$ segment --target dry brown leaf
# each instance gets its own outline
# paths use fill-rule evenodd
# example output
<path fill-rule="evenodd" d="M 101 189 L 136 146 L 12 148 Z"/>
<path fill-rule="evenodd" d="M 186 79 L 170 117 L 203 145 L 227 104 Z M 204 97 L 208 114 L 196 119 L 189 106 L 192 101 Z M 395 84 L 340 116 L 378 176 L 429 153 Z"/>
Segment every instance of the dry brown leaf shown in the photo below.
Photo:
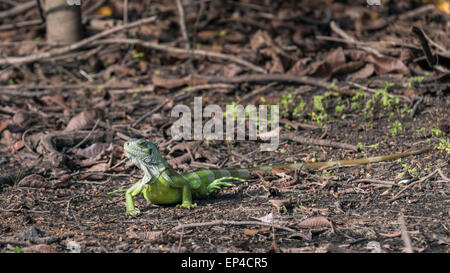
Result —
<path fill-rule="evenodd" d="M 16 112 L 12 119 L 12 122 L 16 125 L 22 128 L 29 127 L 35 120 L 34 116 L 29 112 L 28 112 L 20 110 Z"/>
<path fill-rule="evenodd" d="M 301 228 L 308 228 L 312 229 L 326 227 L 330 227 L 331 223 L 331 221 L 327 218 L 323 216 L 312 216 L 298 223 L 298 226 Z"/>
<path fill-rule="evenodd" d="M 232 77 L 237 75 L 243 71 L 242 67 L 233 63 L 229 64 L 224 67 L 224 72 L 223 72 L 225 77 Z"/>
<path fill-rule="evenodd" d="M 105 151 L 110 150 L 112 150 L 113 146 L 112 148 L 113 144 L 111 143 L 94 143 L 88 147 L 77 152 L 77 154 L 86 158 L 94 158 Z"/>
<path fill-rule="evenodd" d="M 0 122 L 0 134 L 9 124 L 9 120 L 3 120 L 1 121 Z"/>
<path fill-rule="evenodd" d="M 346 61 L 345 55 L 343 50 L 342 47 L 339 47 L 339 48 L 331 50 L 327 55 L 323 61 L 331 67 L 336 67 L 345 63 Z"/>
<path fill-rule="evenodd" d="M 251 236 L 251 237 L 256 235 L 256 234 L 260 232 L 260 230 L 256 229 L 244 229 L 243 233 L 244 237 L 247 236 Z"/>
<path fill-rule="evenodd" d="M 288 74 L 303 76 L 306 75 L 306 69 L 308 65 L 308 62 L 312 61 L 310 57 L 305 57 L 307 58 L 302 58 L 298 60 L 297 61 L 290 69 L 287 73 Z"/>
<path fill-rule="evenodd" d="M 399 59 L 394 58 L 385 56 L 383 57 L 377 57 L 372 55 L 368 55 L 366 59 L 366 61 L 367 61 L 374 64 L 375 66 L 375 70 L 378 75 L 395 72 L 405 74 L 403 75 L 408 75 L 410 74 L 409 70 L 401 60 Z"/>
<path fill-rule="evenodd" d="M 396 232 L 392 233 L 379 233 L 380 235 L 384 237 L 391 238 L 399 237 L 401 236 L 401 232 Z"/>
<path fill-rule="evenodd" d="M 164 240 L 164 235 L 163 231 L 151 231 L 143 232 L 127 231 L 126 233 L 129 238 L 134 239 L 147 240 L 158 243 L 159 242 L 163 242 Z"/>
<path fill-rule="evenodd" d="M 24 146 L 24 142 L 22 140 L 18 140 L 20 141 L 15 142 L 13 146 L 15 152 L 16 152 L 23 148 Z"/>
<path fill-rule="evenodd" d="M 42 188 L 49 188 L 51 187 L 51 183 L 50 183 L 43 177 L 39 175 L 35 174 L 30 174 L 32 175 L 29 175 L 20 180 L 17 185 L 19 187 L 23 187 Z"/>
<path fill-rule="evenodd" d="M 284 68 L 282 64 L 281 60 L 276 54 L 272 54 L 272 60 L 271 66 L 269 70 L 269 73 L 273 74 L 280 73 L 284 73 Z"/>
<path fill-rule="evenodd" d="M 70 108 L 66 103 L 62 94 L 60 94 L 62 93 L 51 96 L 45 96 L 41 99 L 48 105 L 52 105 L 53 104 L 59 106 L 65 110 L 70 110 Z"/>
<path fill-rule="evenodd" d="M 251 37 L 250 42 L 250 46 L 252 50 L 256 52 L 257 51 L 261 48 L 266 46 L 270 46 L 273 42 L 270 36 L 267 32 L 262 30 L 259 30 Z"/>
<path fill-rule="evenodd" d="M 370 64 L 367 64 L 361 69 L 353 73 L 350 73 L 347 77 L 348 80 L 364 79 L 368 78 L 370 76 L 374 73 L 375 69 L 373 64 L 369 63 Z"/>
<path fill-rule="evenodd" d="M 94 120 L 96 116 L 96 111 L 94 110 L 86 110 L 74 116 L 69 122 L 67 126 L 64 130 L 64 132 L 75 131 L 81 130 L 86 128 L 90 125 L 92 125 Z"/>
<path fill-rule="evenodd" d="M 105 171 L 109 169 L 109 167 L 108 163 L 100 163 L 95 165 L 94 165 L 86 170 L 90 172 L 101 171 Z"/>
<path fill-rule="evenodd" d="M 28 247 L 26 247 L 22 248 L 22 251 L 26 253 L 58 253 L 58 251 L 52 246 L 45 244 L 37 244 L 39 245 L 35 245 Z"/>
<path fill-rule="evenodd" d="M 0 83 L 8 83 L 9 80 L 15 78 L 16 71 L 13 69 L 5 69 L 0 71 Z"/>
<path fill-rule="evenodd" d="M 277 245 L 275 240 L 274 240 L 269 248 L 269 252 L 274 253 L 279 253 L 280 251 Z"/>
<path fill-rule="evenodd" d="M 332 75 L 342 74 L 346 74 L 354 72 L 362 68 L 365 64 L 365 62 L 363 61 L 353 61 L 345 63 L 344 63 L 333 68 L 332 71 Z"/>
<path fill-rule="evenodd" d="M 153 75 L 152 78 L 152 82 L 154 86 L 168 88 L 166 89 L 170 89 L 183 86 L 185 85 L 189 85 L 189 84 L 191 80 L 191 76 L 187 76 L 183 78 L 171 78 L 173 79 L 165 78 L 161 77 L 157 75 Z"/>

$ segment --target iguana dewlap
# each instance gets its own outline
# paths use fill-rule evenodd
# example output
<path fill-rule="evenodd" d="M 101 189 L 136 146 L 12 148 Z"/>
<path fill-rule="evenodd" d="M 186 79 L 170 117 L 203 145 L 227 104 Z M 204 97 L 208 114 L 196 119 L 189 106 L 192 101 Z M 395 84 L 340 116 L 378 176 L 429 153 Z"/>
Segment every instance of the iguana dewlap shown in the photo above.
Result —
<path fill-rule="evenodd" d="M 222 187 L 232 186 L 232 184 L 223 181 L 235 180 L 244 181 L 250 177 L 251 172 L 257 171 L 270 172 L 273 170 L 288 170 L 308 169 L 313 170 L 328 166 L 334 166 L 339 167 L 355 165 L 360 165 L 384 161 L 393 160 L 404 157 L 424 153 L 433 149 L 433 147 L 407 152 L 366 158 L 362 159 L 312 163 L 298 163 L 256 167 L 244 169 L 245 168 L 223 169 L 207 169 L 180 174 L 173 169 L 162 156 L 159 151 L 157 144 L 143 139 L 131 139 L 124 144 L 124 149 L 129 159 L 140 169 L 144 172 L 144 176 L 130 188 L 126 192 L 126 204 L 127 214 L 132 215 L 138 214 L 139 210 L 135 208 L 133 198 L 135 196 L 142 193 L 146 200 L 155 204 L 178 204 L 177 206 L 183 208 L 192 208 L 196 206 L 192 201 L 192 196 L 207 196 Z"/>

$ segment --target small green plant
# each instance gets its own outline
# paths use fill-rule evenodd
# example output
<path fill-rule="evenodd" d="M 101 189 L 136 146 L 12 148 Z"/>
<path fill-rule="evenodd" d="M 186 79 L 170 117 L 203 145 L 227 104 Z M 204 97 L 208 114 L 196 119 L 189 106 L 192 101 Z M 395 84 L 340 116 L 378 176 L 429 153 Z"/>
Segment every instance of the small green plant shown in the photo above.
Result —
<path fill-rule="evenodd" d="M 377 143 L 369 145 L 370 148 L 378 149 L 379 145 L 379 143 Z"/>
<path fill-rule="evenodd" d="M 440 137 L 444 136 L 444 132 L 438 128 L 437 127 L 433 127 L 431 130 L 432 134 L 436 136 L 436 137 Z"/>
<path fill-rule="evenodd" d="M 392 137 L 396 137 L 397 135 L 403 131 L 402 125 L 399 121 L 395 121 L 392 125 L 392 126 L 389 130 L 390 133 Z"/>
<path fill-rule="evenodd" d="M 313 110 L 320 112 L 324 112 L 325 110 L 322 102 L 324 98 L 324 96 L 314 96 L 313 99 Z"/>
<path fill-rule="evenodd" d="M 363 105 L 362 103 L 366 97 L 366 95 L 363 89 L 361 88 L 360 88 L 358 93 L 350 99 L 352 100 L 351 105 L 352 110 L 359 111 L 361 110 Z"/>
<path fill-rule="evenodd" d="M 205 138 L 205 144 L 208 148 L 210 146 L 210 142 L 211 138 L 208 134 Z"/>
<path fill-rule="evenodd" d="M 227 136 L 226 143 L 228 147 L 233 147 L 233 142 L 232 138 L 228 137 Z"/>
<path fill-rule="evenodd" d="M 450 154 L 450 141 L 449 141 L 445 139 L 441 139 L 440 143 L 437 147 L 437 149 L 442 150 L 444 150 L 448 153 L 446 154 Z"/>
<path fill-rule="evenodd" d="M 404 170 L 404 172 L 402 172 L 398 175 L 402 174 L 401 175 L 402 178 L 407 172 L 411 177 L 415 178 L 419 177 L 419 171 L 415 167 L 413 168 L 407 164 L 405 163 L 406 164 L 402 164 L 402 166 Z"/>
<path fill-rule="evenodd" d="M 337 87 L 334 82 L 330 83 L 326 88 L 328 90 L 333 90 L 337 89 Z"/>
<path fill-rule="evenodd" d="M 408 79 L 409 82 L 408 87 L 410 90 L 412 87 L 413 83 L 418 82 L 416 83 L 421 83 L 425 78 L 425 76 L 413 76 Z"/>
<path fill-rule="evenodd" d="M 132 57 L 135 59 L 140 59 L 144 57 L 146 55 L 142 52 L 134 52 Z"/>
<path fill-rule="evenodd" d="M 341 113 L 345 110 L 346 106 L 345 104 L 341 104 L 343 105 L 338 105 L 335 107 L 335 111 L 338 113 Z"/>

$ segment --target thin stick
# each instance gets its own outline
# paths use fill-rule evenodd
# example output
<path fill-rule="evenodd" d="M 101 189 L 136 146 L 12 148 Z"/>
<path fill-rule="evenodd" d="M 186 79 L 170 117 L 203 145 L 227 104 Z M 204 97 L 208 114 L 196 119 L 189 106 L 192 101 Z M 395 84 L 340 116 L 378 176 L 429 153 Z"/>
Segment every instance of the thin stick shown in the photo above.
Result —
<path fill-rule="evenodd" d="M 438 172 L 443 180 L 446 182 L 450 182 L 450 179 L 444 175 L 441 169 L 438 169 Z"/>
<path fill-rule="evenodd" d="M 350 81 L 346 82 L 354 87 L 362 89 L 364 91 L 374 94 L 378 91 L 377 90 L 367 87 L 364 86 Z M 387 93 L 387 95 L 389 98 L 393 98 L 397 96 L 395 96 L 389 93 Z M 404 96 L 399 96 L 399 95 L 396 97 L 404 99 Z"/>
<path fill-rule="evenodd" d="M 358 151 L 359 149 L 357 146 L 345 143 L 334 142 L 330 140 L 307 138 L 293 134 L 293 133 L 282 134 L 281 137 L 283 139 L 287 139 L 303 144 L 311 145 L 315 145 L 331 147 L 343 149 L 347 149 L 355 151 Z"/>
<path fill-rule="evenodd" d="M 383 56 L 385 56 L 375 49 L 371 47 L 358 45 L 358 41 L 353 37 L 348 34 L 344 31 L 333 21 L 331 21 L 330 24 L 330 28 L 336 33 L 343 38 L 351 43 L 355 44 L 360 48 L 379 57 Z"/>
<path fill-rule="evenodd" d="M 45 19 L 43 8 L 42 10 L 41 0 L 35 0 L 36 2 L 36 4 L 39 16 L 42 21 L 42 23 L 45 23 L 46 21 L 46 17 Z"/>
<path fill-rule="evenodd" d="M 113 28 L 109 29 L 85 39 L 75 43 L 65 46 L 48 51 L 30 55 L 22 57 L 6 57 L 0 60 L 0 65 L 13 64 L 24 64 L 34 62 L 42 59 L 49 58 L 67 53 L 78 49 L 91 43 L 96 40 L 100 39 L 112 34 L 129 28 L 136 27 L 143 24 L 152 22 L 156 21 L 156 15 L 151 17 L 145 18 L 126 25 L 117 26 Z M 35 4 L 34 0 L 32 4 Z"/>
<path fill-rule="evenodd" d="M 24 12 L 32 8 L 36 5 L 36 2 L 34 1 L 30 1 L 25 3 L 17 5 L 10 9 L 5 11 L 0 12 L 0 19 L 5 19 L 5 18 L 14 16 Z"/>
<path fill-rule="evenodd" d="M 187 32 L 185 21 L 185 17 L 184 10 L 182 5 L 181 0 L 176 0 L 176 2 L 179 14 L 179 23 L 183 38 L 185 42 L 185 46 L 186 50 L 190 50 L 191 49 L 189 39 Z"/>
<path fill-rule="evenodd" d="M 123 23 L 125 26 L 128 22 L 128 0 L 124 0 L 123 13 Z"/>
<path fill-rule="evenodd" d="M 68 150 L 67 153 L 69 153 L 75 149 L 79 147 L 85 142 L 86 142 L 95 130 L 96 129 L 98 124 L 100 120 L 98 119 L 92 129 L 84 139 L 82 140 L 76 145 Z"/>
<path fill-rule="evenodd" d="M 145 114 L 135 122 L 132 125 L 132 127 L 134 127 L 144 120 L 146 118 L 154 113 L 158 111 L 165 105 L 170 101 L 168 100 L 165 101 L 152 110 L 148 112 Z"/>
<path fill-rule="evenodd" d="M 194 76 L 194 79 L 199 78 L 197 79 L 205 80 L 209 83 L 220 83 L 218 82 L 227 83 L 234 83 L 257 82 L 284 82 L 288 82 L 300 84 L 303 84 L 325 88 L 331 84 L 324 80 L 316 78 L 305 76 L 300 76 L 285 74 L 267 74 L 263 75 L 259 74 L 250 74 L 246 75 L 233 77 L 209 76 Z"/>
<path fill-rule="evenodd" d="M 198 223 L 185 224 L 179 225 L 173 228 L 173 231 L 180 230 L 178 229 L 183 229 L 197 227 L 213 226 L 220 225 L 257 225 L 273 227 L 279 229 L 291 232 L 296 232 L 298 231 L 283 226 L 271 223 L 262 222 L 254 221 L 237 221 L 217 220 L 219 221 L 215 221 Z"/>
<path fill-rule="evenodd" d="M 33 26 L 39 25 L 43 23 L 40 19 L 36 19 L 36 20 L 25 21 L 14 23 L 1 25 L 0 27 L 0 31 L 5 31 L 7 30 L 19 28 Z"/>
<path fill-rule="evenodd" d="M 194 56 L 210 57 L 220 59 L 222 59 L 237 63 L 247 67 L 256 72 L 262 73 L 266 74 L 266 70 L 240 58 L 232 55 L 215 52 L 202 50 L 198 49 L 188 50 L 169 46 L 151 42 L 147 42 L 142 40 L 136 39 L 124 39 L 118 38 L 116 39 L 108 39 L 100 40 L 93 43 L 96 44 L 113 44 L 117 43 L 130 44 L 138 44 L 145 47 L 157 50 L 164 51 L 177 54 L 190 54 L 190 53 Z"/>
<path fill-rule="evenodd" d="M 399 198 L 400 194 L 417 184 L 425 181 L 430 178 L 437 173 L 438 173 L 439 168 L 428 175 L 408 185 L 397 193 L 394 197 L 389 200 L 390 202 L 394 201 Z"/>
<path fill-rule="evenodd" d="M 394 182 L 388 181 L 379 180 L 375 179 L 357 179 L 355 180 L 349 181 L 352 183 L 371 183 L 387 185 L 394 186 L 400 186 Z"/>
<path fill-rule="evenodd" d="M 404 218 L 405 217 L 401 216 L 400 215 L 399 220 L 401 231 L 401 237 L 404 242 L 405 246 L 405 252 L 408 253 L 412 253 L 414 252 L 412 248 L 410 236 L 409 236 Z"/>
<path fill-rule="evenodd" d="M 184 92 L 192 92 L 209 89 L 231 89 L 235 87 L 236 86 L 229 84 L 220 83 L 216 84 L 209 84 L 193 86 L 190 86 L 183 89 Z"/>

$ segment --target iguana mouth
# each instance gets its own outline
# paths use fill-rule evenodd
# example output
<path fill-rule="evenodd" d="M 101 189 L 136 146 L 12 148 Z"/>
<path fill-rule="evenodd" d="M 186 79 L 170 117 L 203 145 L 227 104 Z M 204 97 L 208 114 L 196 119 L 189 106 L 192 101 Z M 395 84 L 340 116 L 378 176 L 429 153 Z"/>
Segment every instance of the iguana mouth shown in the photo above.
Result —
<path fill-rule="evenodd" d="M 152 142 L 141 139 L 131 139 L 125 143 L 124 148 L 126 155 L 133 163 L 135 165 L 145 173 L 144 178 L 148 181 L 146 182 L 150 184 L 157 180 L 166 169 L 168 165 L 159 152 L 157 144 Z"/>

